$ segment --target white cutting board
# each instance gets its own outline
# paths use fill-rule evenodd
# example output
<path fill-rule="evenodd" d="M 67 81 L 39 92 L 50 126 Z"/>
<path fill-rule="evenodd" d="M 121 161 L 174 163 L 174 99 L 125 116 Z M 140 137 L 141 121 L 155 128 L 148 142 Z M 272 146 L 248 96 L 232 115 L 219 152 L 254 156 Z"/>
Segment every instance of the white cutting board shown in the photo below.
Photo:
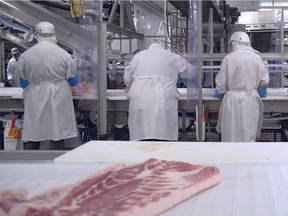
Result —
<path fill-rule="evenodd" d="M 198 194 L 163 213 L 161 216 L 256 216 L 288 216 L 288 207 L 287 203 L 288 197 L 288 192 L 287 188 L 288 180 L 288 164 L 277 164 L 270 165 L 220 165 L 219 167 L 222 179 L 221 183 L 213 187 Z M 22 188 L 26 189 L 30 198 L 52 187 L 63 185 L 72 184 L 106 167 L 108 164 L 90 163 L 42 164 L 28 163 L 20 164 L 6 164 L 0 164 L 0 171 L 1 175 L 0 182 L 0 192 L 8 189 L 16 191 Z"/>
<path fill-rule="evenodd" d="M 284 162 L 288 162 L 288 158 L 287 154 L 288 150 L 288 145 L 285 143 L 236 143 L 204 142 L 140 142 L 118 141 L 91 141 L 54 159 L 54 163 L 69 162 L 93 162 L 104 163 L 119 162 L 130 163 L 141 162 L 150 158 L 155 158 L 169 160 L 179 160 L 193 163 L 210 164 L 224 164 L 228 163 L 233 164 L 267 163 Z"/>

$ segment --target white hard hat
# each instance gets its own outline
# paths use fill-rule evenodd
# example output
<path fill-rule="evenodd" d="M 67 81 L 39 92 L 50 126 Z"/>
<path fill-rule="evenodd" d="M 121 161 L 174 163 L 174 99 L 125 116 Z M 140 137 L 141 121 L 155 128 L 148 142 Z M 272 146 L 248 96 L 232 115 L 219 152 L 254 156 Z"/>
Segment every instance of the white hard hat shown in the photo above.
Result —
<path fill-rule="evenodd" d="M 35 26 L 36 33 L 42 36 L 50 36 L 55 34 L 55 29 L 54 25 L 48 22 L 44 21 L 39 23 Z"/>
<path fill-rule="evenodd" d="M 11 54 L 14 55 L 20 53 L 19 49 L 15 47 L 11 49 Z"/>
<path fill-rule="evenodd" d="M 231 41 L 236 41 L 240 42 L 247 43 L 250 45 L 250 40 L 249 36 L 244 32 L 238 31 L 236 32 L 234 32 L 231 36 L 229 43 L 233 42 Z"/>

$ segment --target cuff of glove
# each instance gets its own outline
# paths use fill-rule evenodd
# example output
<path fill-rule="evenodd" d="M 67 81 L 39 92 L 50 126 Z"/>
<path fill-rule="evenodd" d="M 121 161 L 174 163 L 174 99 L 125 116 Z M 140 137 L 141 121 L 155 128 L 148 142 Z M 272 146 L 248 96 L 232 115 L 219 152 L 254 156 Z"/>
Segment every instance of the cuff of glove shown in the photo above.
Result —
<path fill-rule="evenodd" d="M 217 97 L 219 99 L 223 99 L 225 93 L 219 93 L 216 89 L 215 92 L 213 96 L 213 97 Z"/>
<path fill-rule="evenodd" d="M 187 78 L 183 78 L 179 77 L 177 81 L 177 83 L 182 83 L 186 84 L 187 82 Z"/>
<path fill-rule="evenodd" d="M 75 77 L 72 77 L 68 79 L 68 81 L 71 87 L 75 86 L 80 83 L 80 77 L 78 73 Z"/>
<path fill-rule="evenodd" d="M 267 92 L 268 84 L 265 85 L 261 86 L 260 85 L 257 89 L 257 91 L 260 97 L 266 97 L 267 96 Z"/>
<path fill-rule="evenodd" d="M 20 85 L 24 90 L 29 84 L 29 82 L 28 81 L 21 78 L 19 78 Z"/>

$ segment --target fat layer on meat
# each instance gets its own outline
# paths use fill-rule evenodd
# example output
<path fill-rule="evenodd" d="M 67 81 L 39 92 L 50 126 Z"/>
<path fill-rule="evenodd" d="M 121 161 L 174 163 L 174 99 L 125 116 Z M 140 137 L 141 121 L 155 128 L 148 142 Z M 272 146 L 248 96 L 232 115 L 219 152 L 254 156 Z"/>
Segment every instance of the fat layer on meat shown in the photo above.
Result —
<path fill-rule="evenodd" d="M 147 216 L 156 215 L 165 211 L 200 192 L 217 184 L 221 181 L 220 172 L 218 168 L 214 166 L 206 166 L 196 165 L 184 162 L 160 160 L 152 158 L 141 163 L 130 166 L 125 166 L 121 164 L 117 164 L 90 176 L 74 184 L 63 186 L 53 188 L 29 199 L 28 199 L 22 189 L 20 197 L 16 192 L 6 191 L 0 194 L 0 212 L 3 211 L 6 215 L 24 216 L 28 215 L 39 216 L 45 215 L 70 216 L 76 215 L 103 216 L 121 216 L 128 215 Z"/>

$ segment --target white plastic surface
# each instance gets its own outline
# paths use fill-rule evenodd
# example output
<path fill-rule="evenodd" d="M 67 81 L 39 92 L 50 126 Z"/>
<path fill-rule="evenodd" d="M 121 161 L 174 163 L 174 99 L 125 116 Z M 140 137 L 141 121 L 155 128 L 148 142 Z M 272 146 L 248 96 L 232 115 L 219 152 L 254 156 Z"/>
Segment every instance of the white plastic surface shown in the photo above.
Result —
<path fill-rule="evenodd" d="M 235 216 L 288 216 L 288 207 L 287 203 L 288 197 L 288 191 L 287 187 L 288 181 L 288 164 L 271 164 L 269 165 L 218 165 L 221 173 L 222 179 L 221 183 L 194 196 L 163 213 L 162 216 Z M 36 195 L 52 187 L 74 183 L 105 167 L 109 164 L 90 164 L 0 164 L 0 171 L 1 175 L 0 182 L 0 191 L 8 189 L 13 190 L 17 190 L 21 188 L 27 189 L 29 197 Z"/>
<path fill-rule="evenodd" d="M 54 160 L 55 163 L 76 162 L 88 162 L 107 163 L 116 162 L 131 163 L 143 161 L 153 157 L 168 160 L 179 160 L 187 162 L 195 163 L 216 164 L 214 163 L 229 164 L 260 164 L 280 162 L 288 162 L 288 158 L 287 154 L 288 150 L 288 143 L 231 143 L 209 142 L 146 142 L 112 141 L 91 141 L 62 155 Z"/>

